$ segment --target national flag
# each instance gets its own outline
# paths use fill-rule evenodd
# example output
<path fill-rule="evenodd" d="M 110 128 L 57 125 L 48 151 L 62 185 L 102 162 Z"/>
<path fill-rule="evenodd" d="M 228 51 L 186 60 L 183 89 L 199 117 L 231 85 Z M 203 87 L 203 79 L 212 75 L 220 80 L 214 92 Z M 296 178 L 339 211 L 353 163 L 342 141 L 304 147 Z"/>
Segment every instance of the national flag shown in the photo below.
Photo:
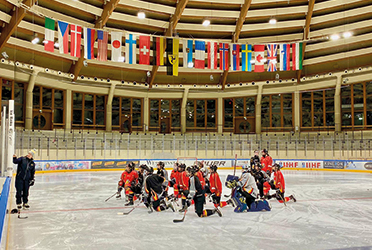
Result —
<path fill-rule="evenodd" d="M 139 64 L 143 64 L 148 65 L 150 64 L 150 36 L 145 36 L 141 35 L 140 37 L 139 35 Z"/>
<path fill-rule="evenodd" d="M 71 24 L 70 23 L 71 31 L 71 35 L 70 52 L 71 56 L 78 57 L 80 57 L 81 51 L 81 41 L 82 27 L 77 25 Z"/>
<path fill-rule="evenodd" d="M 84 28 L 84 58 L 87 59 L 95 59 L 94 55 L 94 51 L 95 33 L 95 29 L 88 28 Z"/>
<path fill-rule="evenodd" d="M 254 45 L 255 59 L 255 67 L 254 72 L 264 72 L 264 62 L 265 60 L 264 55 L 265 45 Z"/>
<path fill-rule="evenodd" d="M 107 55 L 108 37 L 108 33 L 107 31 L 97 30 L 98 51 L 97 54 L 97 60 L 102 61 L 107 61 Z"/>
<path fill-rule="evenodd" d="M 218 46 L 217 42 L 209 42 L 207 43 L 208 59 L 208 69 L 217 69 L 217 52 Z"/>
<path fill-rule="evenodd" d="M 54 52 L 54 36 L 55 26 L 55 22 L 54 20 L 47 17 L 45 19 L 45 33 L 44 46 L 44 50 L 47 51 Z"/>
<path fill-rule="evenodd" d="M 227 43 L 219 43 L 220 62 L 220 69 L 223 70 L 228 70 L 229 68 L 229 59 L 228 61 L 229 53 L 229 44 Z"/>
<path fill-rule="evenodd" d="M 206 68 L 205 67 L 205 42 L 203 41 L 195 41 L 195 68 L 202 69 Z"/>
<path fill-rule="evenodd" d="M 303 43 L 296 43 L 292 44 L 292 69 L 295 70 L 300 70 L 302 69 L 303 59 Z"/>
<path fill-rule="evenodd" d="M 169 75 L 178 76 L 179 56 L 179 39 L 174 38 L 166 38 L 167 46 L 166 45 L 167 65 L 167 75 Z"/>
<path fill-rule="evenodd" d="M 290 70 L 290 44 L 281 44 L 280 47 L 280 70 L 282 71 L 286 71 Z"/>
<path fill-rule="evenodd" d="M 157 65 L 160 66 L 164 65 L 164 61 L 165 45 L 164 37 L 153 37 L 153 55 L 154 61 L 153 65 Z"/>
<path fill-rule="evenodd" d="M 241 45 L 242 49 L 242 71 L 247 71 L 251 72 L 252 70 L 252 62 L 251 64 L 252 58 L 252 45 L 250 44 L 243 44 Z"/>
<path fill-rule="evenodd" d="M 267 47 L 267 52 L 268 66 L 267 71 L 272 72 L 277 71 L 277 52 L 278 44 L 268 44 Z"/>
<path fill-rule="evenodd" d="M 122 39 L 122 32 L 111 32 L 111 61 L 116 62 L 123 62 L 123 59 L 121 51 Z"/>
<path fill-rule="evenodd" d="M 58 21 L 58 34 L 59 50 L 61 54 L 68 54 L 69 52 L 69 24 L 61 21 Z"/>
<path fill-rule="evenodd" d="M 188 68 L 193 68 L 193 40 L 191 40 L 183 39 L 183 67 Z"/>
<path fill-rule="evenodd" d="M 125 48 L 125 53 L 126 58 L 125 62 L 129 64 L 136 64 L 136 35 L 130 34 L 131 33 L 126 33 Z"/>
<path fill-rule="evenodd" d="M 233 71 L 237 71 L 240 70 L 240 45 L 238 44 L 231 44 L 230 52 L 231 68 Z"/>

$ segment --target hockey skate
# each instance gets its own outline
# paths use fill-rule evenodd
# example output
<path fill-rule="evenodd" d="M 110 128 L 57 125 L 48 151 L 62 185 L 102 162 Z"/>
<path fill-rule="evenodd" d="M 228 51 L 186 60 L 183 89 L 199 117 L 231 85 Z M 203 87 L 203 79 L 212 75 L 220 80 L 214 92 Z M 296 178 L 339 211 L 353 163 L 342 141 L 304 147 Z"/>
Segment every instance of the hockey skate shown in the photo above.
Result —
<path fill-rule="evenodd" d="M 293 200 L 295 202 L 296 202 L 296 198 L 292 195 L 290 195 L 289 198 Z"/>
<path fill-rule="evenodd" d="M 121 194 L 119 192 L 116 196 L 117 199 L 121 198 Z"/>
<path fill-rule="evenodd" d="M 222 213 L 218 208 L 217 206 L 215 209 L 215 211 L 219 216 L 220 217 L 224 216 L 222 214 Z"/>
<path fill-rule="evenodd" d="M 29 203 L 24 203 L 23 206 L 24 209 L 29 209 L 31 207 L 27 204 Z"/>

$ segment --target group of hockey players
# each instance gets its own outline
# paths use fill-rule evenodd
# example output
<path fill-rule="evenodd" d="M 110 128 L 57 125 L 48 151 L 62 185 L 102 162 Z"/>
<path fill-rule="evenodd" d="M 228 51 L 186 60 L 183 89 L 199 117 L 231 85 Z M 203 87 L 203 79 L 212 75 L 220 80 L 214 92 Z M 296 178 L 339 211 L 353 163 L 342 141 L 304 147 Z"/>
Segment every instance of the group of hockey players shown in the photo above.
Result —
<path fill-rule="evenodd" d="M 117 198 L 121 198 L 121 193 L 124 189 L 127 201 L 125 206 L 132 206 L 137 199 L 152 211 L 162 211 L 170 209 L 174 212 L 176 207 L 181 204 L 180 212 L 185 212 L 193 203 L 196 214 L 200 217 L 206 217 L 215 214 L 222 216 L 220 208 L 230 205 L 235 207 L 234 212 L 266 211 L 270 211 L 271 207 L 268 200 L 275 197 L 279 202 L 286 202 L 290 200 L 297 201 L 293 196 L 285 197 L 285 183 L 283 175 L 278 164 L 273 164 L 273 160 L 266 149 L 263 149 L 261 159 L 259 156 L 259 151 L 254 151 L 255 155 L 251 159 L 250 165 L 243 165 L 241 177 L 229 175 L 226 180 L 225 185 L 232 190 L 226 201 L 221 201 L 222 191 L 222 183 L 218 173 L 216 165 L 204 166 L 203 162 L 196 162 L 191 166 L 187 166 L 182 163 L 175 163 L 174 167 L 169 176 L 167 171 L 163 162 L 158 162 L 155 174 L 153 167 L 145 165 L 140 165 L 137 172 L 133 163 L 129 163 L 122 174 L 118 185 Z M 211 201 L 214 205 L 214 209 L 203 209 L 207 201 Z M 275 190 L 274 194 L 270 195 L 269 190 Z M 171 189 L 173 189 L 173 194 L 169 194 Z"/>

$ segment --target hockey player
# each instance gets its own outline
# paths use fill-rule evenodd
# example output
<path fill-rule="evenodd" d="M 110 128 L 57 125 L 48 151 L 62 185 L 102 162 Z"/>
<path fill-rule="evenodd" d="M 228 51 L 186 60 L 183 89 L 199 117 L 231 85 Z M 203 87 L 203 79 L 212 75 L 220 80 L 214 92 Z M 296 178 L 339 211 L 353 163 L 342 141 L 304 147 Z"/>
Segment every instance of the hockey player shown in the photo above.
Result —
<path fill-rule="evenodd" d="M 258 163 L 260 163 L 259 151 L 257 150 L 254 151 L 254 156 L 251 157 L 250 164 L 252 171 L 255 167 L 254 166 Z"/>
<path fill-rule="evenodd" d="M 117 198 L 121 198 L 121 194 L 120 194 L 124 187 L 125 193 L 128 199 L 128 203 L 124 204 L 126 205 L 124 206 L 133 205 L 134 194 L 133 189 L 136 184 L 137 184 L 138 178 L 138 174 L 134 169 L 134 163 L 131 162 L 127 164 L 126 170 L 122 173 L 121 178 L 118 185 L 118 193 Z"/>
<path fill-rule="evenodd" d="M 199 162 L 197 163 L 199 164 L 195 165 L 196 172 L 197 170 L 196 174 L 199 179 L 200 182 L 203 188 L 204 189 L 205 189 L 206 183 L 204 176 L 204 172 L 202 172 L 202 170 L 204 171 L 204 168 L 203 163 Z"/>
<path fill-rule="evenodd" d="M 179 178 L 178 189 L 182 199 L 182 208 L 180 211 L 180 212 L 184 212 L 187 208 L 190 205 L 185 203 L 187 203 L 187 198 L 189 191 L 189 177 L 186 171 L 185 170 L 186 167 L 185 164 L 181 164 L 179 167 L 179 171 L 180 173 Z"/>
<path fill-rule="evenodd" d="M 165 197 L 168 197 L 168 173 L 166 169 L 165 171 L 165 167 L 164 162 L 160 161 L 159 163 L 158 161 L 157 168 L 157 174 L 162 177 L 167 181 L 166 184 L 163 184 L 164 194 Z"/>
<path fill-rule="evenodd" d="M 283 203 L 283 198 L 285 202 L 288 202 L 290 200 L 296 201 L 295 197 L 292 195 L 288 196 L 290 197 L 285 197 L 285 182 L 284 177 L 281 171 L 280 170 L 280 165 L 278 164 L 274 164 L 273 169 L 274 175 L 274 179 L 270 182 L 271 186 L 272 189 L 276 190 L 276 193 L 272 195 L 268 195 L 267 197 L 268 199 L 275 198 L 281 203 Z"/>
<path fill-rule="evenodd" d="M 248 171 L 249 167 L 247 165 L 243 165 L 242 169 L 243 171 L 241 176 L 239 180 L 236 184 L 238 188 L 238 192 L 240 192 L 245 199 L 245 202 L 249 209 L 251 208 L 251 204 L 254 202 L 257 197 L 258 193 L 258 189 L 254 178 Z"/>
<path fill-rule="evenodd" d="M 174 198 L 177 199 L 179 198 L 179 187 L 178 189 L 180 175 L 179 168 L 179 163 L 175 163 L 174 166 L 174 167 L 170 175 L 170 179 L 169 184 L 170 187 L 173 187 L 174 191 Z"/>
<path fill-rule="evenodd" d="M 13 158 L 13 163 L 17 165 L 17 173 L 15 182 L 16 190 L 16 202 L 18 210 L 22 208 L 22 200 L 24 209 L 29 209 L 28 200 L 29 191 L 29 187 L 34 185 L 35 179 L 34 180 L 35 170 L 35 164 L 33 160 L 35 154 L 35 150 L 31 150 L 25 157 L 21 157 L 17 158 L 17 157 L 14 153 Z"/>
<path fill-rule="evenodd" d="M 272 170 L 273 160 L 271 156 L 268 153 L 267 149 L 263 149 L 262 151 L 262 155 L 261 160 L 262 170 L 266 172 L 270 175 L 271 175 Z"/>
<path fill-rule="evenodd" d="M 220 210 L 216 207 L 215 209 L 206 209 L 204 210 L 205 197 L 205 193 L 200 181 L 196 174 L 198 170 L 199 169 L 195 166 L 191 166 L 193 167 L 188 167 L 187 171 L 190 178 L 189 179 L 189 190 L 187 198 L 193 200 L 194 202 L 195 207 L 195 211 L 199 217 L 206 217 L 212 215 L 216 213 L 222 218 L 222 214 Z M 189 206 L 190 202 L 189 201 L 187 206 Z"/>
<path fill-rule="evenodd" d="M 170 201 L 167 205 L 164 199 L 164 192 L 163 188 L 164 184 L 167 185 L 167 180 L 163 177 L 157 174 L 153 174 L 153 169 L 151 166 L 149 169 L 148 175 L 145 182 L 145 191 L 147 195 L 147 201 L 152 204 L 154 210 L 159 212 L 171 208 L 174 213 L 174 209 Z"/>
<path fill-rule="evenodd" d="M 253 177 L 254 176 L 257 186 L 259 190 L 260 197 L 262 198 L 264 195 L 264 183 L 269 181 L 270 179 L 270 178 L 266 172 L 261 169 L 262 168 L 260 164 L 259 163 L 255 163 L 257 164 L 253 167 L 255 167 L 254 172 L 252 172 Z"/>
<path fill-rule="evenodd" d="M 209 188 L 210 192 L 212 195 L 212 200 L 215 207 L 219 207 L 217 206 L 223 207 L 227 205 L 227 203 L 226 201 L 222 201 L 221 203 L 222 188 L 222 184 L 219 176 L 217 172 L 217 166 L 215 165 L 210 166 L 210 168 L 211 171 L 209 179 Z"/>

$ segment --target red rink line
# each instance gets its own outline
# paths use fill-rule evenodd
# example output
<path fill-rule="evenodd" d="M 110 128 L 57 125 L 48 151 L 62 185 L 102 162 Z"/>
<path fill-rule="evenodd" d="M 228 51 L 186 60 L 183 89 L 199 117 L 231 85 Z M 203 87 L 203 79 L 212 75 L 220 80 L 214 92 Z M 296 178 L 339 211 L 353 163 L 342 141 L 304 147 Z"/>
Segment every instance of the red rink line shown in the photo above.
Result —
<path fill-rule="evenodd" d="M 133 206 L 129 207 L 116 207 L 96 208 L 90 208 L 74 209 L 54 210 L 42 210 L 38 211 L 22 210 L 22 213 L 44 213 L 63 212 L 70 212 L 85 211 L 89 211 L 108 210 L 113 210 L 124 209 L 133 208 Z M 372 199 L 372 197 L 358 197 L 354 198 L 341 198 L 327 199 L 323 199 L 303 200 L 297 200 L 297 202 L 304 202 L 323 201 L 334 201 L 353 200 L 368 200 Z M 140 207 L 146 207 L 144 206 L 137 206 Z"/>

